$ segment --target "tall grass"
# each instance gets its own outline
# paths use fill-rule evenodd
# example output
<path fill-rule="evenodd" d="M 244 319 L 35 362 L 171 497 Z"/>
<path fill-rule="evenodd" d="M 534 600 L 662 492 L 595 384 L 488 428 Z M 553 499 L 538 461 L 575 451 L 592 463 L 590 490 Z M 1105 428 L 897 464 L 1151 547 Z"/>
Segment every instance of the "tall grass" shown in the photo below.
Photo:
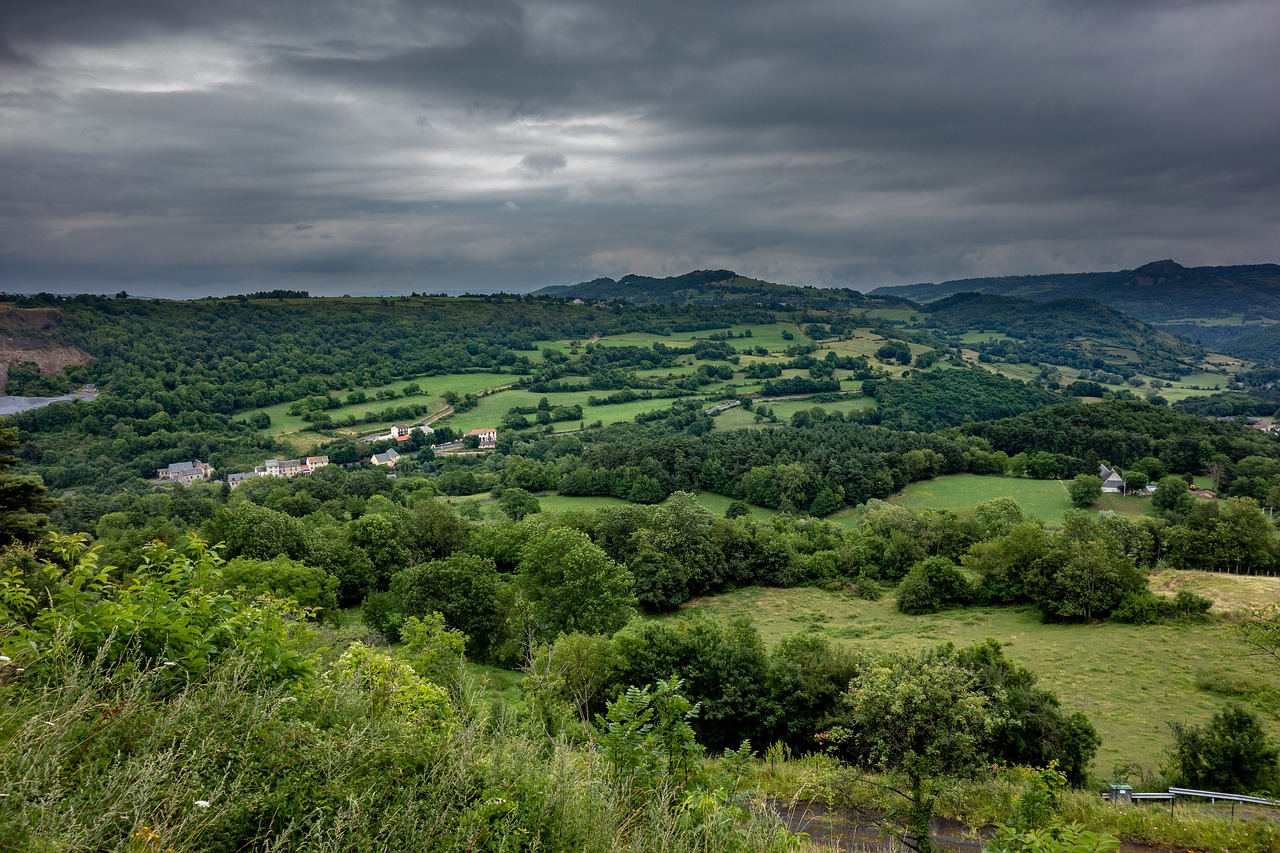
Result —
<path fill-rule="evenodd" d="M 615 782 L 606 763 L 591 749 L 548 734 L 528 720 L 496 711 L 480 691 L 464 691 L 454 701 L 451 719 L 428 721 L 378 708 L 358 686 L 341 683 L 302 689 L 256 687 L 243 663 L 230 664 L 167 696 L 164 667 L 133 673 L 68 662 L 59 684 L 39 689 L 22 687 L 11 672 L 0 686 L 0 850 L 238 851 L 519 850 L 773 850 L 793 844 L 771 819 L 689 800 L 674 787 L 641 797 Z"/>

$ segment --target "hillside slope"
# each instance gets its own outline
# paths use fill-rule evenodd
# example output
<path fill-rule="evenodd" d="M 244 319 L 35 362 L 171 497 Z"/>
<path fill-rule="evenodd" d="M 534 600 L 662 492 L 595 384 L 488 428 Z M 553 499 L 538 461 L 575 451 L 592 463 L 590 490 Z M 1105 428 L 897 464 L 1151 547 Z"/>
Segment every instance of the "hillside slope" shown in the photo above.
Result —
<path fill-rule="evenodd" d="M 1066 298 L 1088 298 L 1150 323 L 1166 323 L 1193 318 L 1225 318 L 1243 314 L 1280 320 L 1280 265 L 1271 264 L 1186 268 L 1171 260 L 1161 260 L 1127 271 L 965 279 L 939 283 L 876 288 L 870 296 L 894 296 L 928 302 L 966 291 L 1044 301 Z"/>

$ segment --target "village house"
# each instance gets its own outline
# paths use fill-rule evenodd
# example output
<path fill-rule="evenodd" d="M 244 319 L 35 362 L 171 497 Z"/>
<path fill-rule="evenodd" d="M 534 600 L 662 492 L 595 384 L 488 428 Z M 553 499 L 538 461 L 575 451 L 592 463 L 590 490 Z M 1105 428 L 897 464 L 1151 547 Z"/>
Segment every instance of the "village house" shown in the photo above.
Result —
<path fill-rule="evenodd" d="M 267 476 L 291 478 L 295 476 L 311 473 L 329 464 L 328 456 L 310 456 L 303 460 L 286 460 L 272 459 L 266 460 L 261 466 L 256 466 L 252 472 L 235 473 L 229 474 L 227 480 L 229 485 L 233 488 L 248 479 L 260 476 Z"/>
<path fill-rule="evenodd" d="M 481 447 L 490 448 L 496 446 L 497 432 L 497 428 L 479 428 L 467 431 L 464 436 L 477 436 Z"/>
<path fill-rule="evenodd" d="M 391 468 L 395 467 L 401 455 L 393 447 L 382 453 L 378 453 L 373 455 L 370 460 L 372 464 Z"/>
<path fill-rule="evenodd" d="M 1100 465 L 1098 475 L 1102 480 L 1102 491 L 1105 493 L 1115 493 L 1124 494 L 1125 484 L 1119 473 L 1109 468 L 1105 465 Z"/>
<path fill-rule="evenodd" d="M 265 461 L 263 465 L 255 468 L 255 473 L 264 476 L 282 477 L 291 478 L 303 472 L 303 463 L 297 459 L 286 460 L 270 459 Z"/>
<path fill-rule="evenodd" d="M 197 480 L 208 480 L 213 471 L 213 466 L 198 460 L 173 463 L 164 468 L 158 469 L 157 478 L 163 481 L 173 481 L 185 486 Z"/>

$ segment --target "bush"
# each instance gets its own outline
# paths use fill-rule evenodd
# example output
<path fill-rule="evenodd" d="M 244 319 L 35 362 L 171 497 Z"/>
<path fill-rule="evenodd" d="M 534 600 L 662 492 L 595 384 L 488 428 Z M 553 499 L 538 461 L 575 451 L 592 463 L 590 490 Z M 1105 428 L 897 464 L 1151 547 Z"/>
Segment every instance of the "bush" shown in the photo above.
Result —
<path fill-rule="evenodd" d="M 1265 733 L 1256 714 L 1238 706 L 1229 705 L 1214 715 L 1207 727 L 1170 723 L 1175 741 L 1167 755 L 1166 773 L 1171 783 L 1200 789 L 1241 794 L 1273 794 L 1280 791 L 1280 750 Z"/>
<path fill-rule="evenodd" d="M 943 557 L 932 557 L 914 565 L 898 587 L 898 608 L 901 612 L 914 615 L 934 613 L 948 607 L 965 604 L 972 598 L 969 586 L 963 573 L 952 561 Z"/>

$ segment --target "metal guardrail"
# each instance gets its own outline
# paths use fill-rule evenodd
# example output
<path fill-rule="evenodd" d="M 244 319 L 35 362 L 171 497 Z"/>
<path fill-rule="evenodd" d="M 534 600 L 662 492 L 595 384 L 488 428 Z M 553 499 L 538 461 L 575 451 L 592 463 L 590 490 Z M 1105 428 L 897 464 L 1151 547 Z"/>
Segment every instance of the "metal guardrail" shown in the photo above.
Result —
<path fill-rule="evenodd" d="M 1191 796 L 1210 799 L 1212 802 L 1220 800 L 1280 808 L 1280 802 L 1264 798 L 1233 794 L 1171 787 L 1168 793 L 1180 796 Z"/>
<path fill-rule="evenodd" d="M 1157 792 L 1127 793 L 1127 797 L 1116 799 L 1126 799 L 1132 801 L 1169 801 L 1172 816 L 1175 798 L 1179 796 L 1209 799 L 1212 804 L 1220 800 L 1231 803 L 1231 816 L 1234 821 L 1235 807 L 1236 803 L 1264 806 L 1274 808 L 1280 808 L 1280 802 L 1259 797 L 1174 787 L 1170 787 L 1167 793 Z M 1111 792 L 1105 792 L 1101 794 L 1104 800 L 1113 800 Z"/>
<path fill-rule="evenodd" d="M 1160 792 L 1141 792 L 1137 793 L 1131 793 L 1127 796 L 1132 800 L 1171 800 L 1176 796 L 1172 793 Z M 1112 799 L 1110 792 L 1105 792 L 1101 795 L 1104 800 L 1108 800 Z"/>

